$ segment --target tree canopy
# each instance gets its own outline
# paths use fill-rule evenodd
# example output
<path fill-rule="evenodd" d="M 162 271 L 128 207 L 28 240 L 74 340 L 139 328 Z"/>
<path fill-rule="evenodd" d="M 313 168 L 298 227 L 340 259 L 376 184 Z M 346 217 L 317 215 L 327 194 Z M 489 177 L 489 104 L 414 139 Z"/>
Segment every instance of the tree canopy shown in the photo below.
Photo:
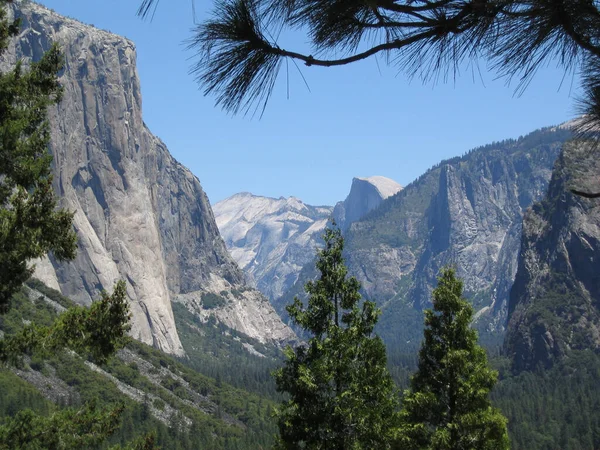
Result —
<path fill-rule="evenodd" d="M 307 343 L 286 351 L 287 361 L 275 374 L 278 391 L 289 395 L 289 399 L 283 403 L 277 414 L 280 435 L 279 448 L 337 449 L 342 450 L 358 449 L 389 448 L 394 431 L 397 417 L 396 389 L 386 366 L 386 353 L 384 343 L 372 333 L 379 313 L 373 302 L 365 301 L 360 304 L 359 283 L 354 277 L 347 278 L 347 269 L 342 258 L 343 240 L 339 229 L 327 229 L 324 235 L 325 247 L 318 255 L 317 267 L 320 272 L 319 279 L 306 285 L 309 298 L 306 306 L 297 298 L 287 308 L 292 320 L 310 335 Z"/>
<path fill-rule="evenodd" d="M 31 275 L 34 269 L 30 261 L 52 252 L 58 260 L 75 258 L 76 236 L 72 229 L 72 212 L 56 209 L 57 201 L 52 187 L 51 164 L 52 159 L 48 149 L 50 134 L 47 112 L 49 106 L 60 101 L 62 90 L 58 82 L 58 73 L 62 66 L 62 58 L 55 44 L 39 61 L 33 62 L 28 70 L 24 69 L 22 62 L 18 62 L 14 68 L 5 73 L 0 73 L 0 312 L 5 311 L 11 297 Z M 5 54 L 10 38 L 16 36 L 19 31 L 20 20 L 9 21 L 6 8 L 9 0 L 0 0 L 0 54 Z"/>
<path fill-rule="evenodd" d="M 66 348 L 82 354 L 88 354 L 96 362 L 103 363 L 127 342 L 127 333 L 131 327 L 129 322 L 130 316 L 125 283 L 121 281 L 116 284 L 113 295 L 103 292 L 99 301 L 94 301 L 90 307 L 75 306 L 68 309 L 50 326 L 39 326 L 33 323 L 26 326 L 17 334 L 4 336 L 0 341 L 0 364 L 5 363 L 13 365 L 18 364 L 24 354 L 30 354 L 34 353 L 41 356 L 50 356 Z"/>
<path fill-rule="evenodd" d="M 193 70 L 206 93 L 215 95 L 217 104 L 234 113 L 265 107 L 273 88 L 282 60 L 287 58 L 301 62 L 308 66 L 341 66 L 378 55 L 410 76 L 417 76 L 427 81 L 456 74 L 462 63 L 484 61 L 502 76 L 517 77 L 519 88 L 524 88 L 539 68 L 554 59 L 568 71 L 582 71 L 585 94 L 580 105 L 587 118 L 581 122 L 581 131 L 591 130 L 600 118 L 600 12 L 597 2 L 590 0 L 216 0 L 212 17 L 197 26 L 189 45 L 198 51 L 198 60 Z M 281 47 L 277 38 L 283 29 L 295 29 L 305 33 L 312 47 L 312 55 Z M 142 16 L 152 15 L 160 0 L 143 0 L 138 12 Z"/>
<path fill-rule="evenodd" d="M 489 394 L 499 375 L 489 368 L 485 351 L 477 343 L 477 331 L 471 328 L 473 317 L 473 308 L 462 296 L 462 282 L 456 278 L 454 269 L 444 268 L 438 279 L 438 286 L 433 292 L 433 309 L 426 311 L 424 339 L 419 355 L 418 372 L 411 378 L 411 387 L 404 395 L 401 416 L 402 425 L 397 444 L 400 449 L 423 449 L 448 450 L 463 449 L 500 450 L 509 449 L 509 444 L 506 420 L 498 409 L 491 406 Z"/>

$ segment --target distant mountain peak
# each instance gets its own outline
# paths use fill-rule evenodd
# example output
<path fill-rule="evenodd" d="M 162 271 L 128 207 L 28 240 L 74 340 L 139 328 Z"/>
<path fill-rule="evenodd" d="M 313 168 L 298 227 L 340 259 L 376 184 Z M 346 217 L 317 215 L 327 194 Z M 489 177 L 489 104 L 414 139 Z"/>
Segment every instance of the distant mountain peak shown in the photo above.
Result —
<path fill-rule="evenodd" d="M 347 229 L 352 223 L 357 221 L 376 208 L 385 200 L 402 190 L 402 186 L 393 180 L 382 176 L 371 176 L 369 177 L 357 177 L 353 178 L 350 192 L 345 200 L 337 204 L 334 210 L 333 216 L 336 223 L 343 230 Z"/>
<path fill-rule="evenodd" d="M 382 176 L 371 176 L 369 177 L 355 177 L 352 181 L 356 180 L 365 181 L 373 185 L 378 191 L 384 200 L 385 199 L 396 194 L 404 188 L 401 185 L 395 181 L 389 178 Z"/>
<path fill-rule="evenodd" d="M 277 298 L 295 282 L 302 266 L 312 260 L 322 232 L 332 212 L 332 207 L 315 206 L 307 205 L 295 196 L 274 198 L 248 194 L 236 194 L 213 205 L 217 225 L 233 258 L 255 282 L 257 287 L 268 296 L 273 299 Z"/>

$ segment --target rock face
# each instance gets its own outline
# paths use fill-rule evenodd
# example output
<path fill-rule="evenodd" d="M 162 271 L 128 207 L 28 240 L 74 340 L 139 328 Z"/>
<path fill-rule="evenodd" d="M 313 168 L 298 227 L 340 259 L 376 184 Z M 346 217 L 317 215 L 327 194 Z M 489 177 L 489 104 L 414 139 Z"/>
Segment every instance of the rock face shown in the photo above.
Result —
<path fill-rule="evenodd" d="M 277 199 L 258 196 L 247 193 L 240 193 L 215 204 L 213 209 L 218 227 L 232 256 L 253 282 L 259 290 L 272 299 L 276 299 L 294 284 L 302 267 L 314 259 L 315 253 L 323 231 L 332 212 L 332 207 L 307 205 L 295 197 Z"/>
<path fill-rule="evenodd" d="M 315 253 L 328 220 L 333 217 L 340 228 L 345 229 L 351 224 L 379 206 L 383 200 L 399 192 L 403 188 L 393 180 L 380 176 L 374 176 L 367 178 L 354 178 L 349 195 L 344 202 L 339 202 L 335 207 L 307 205 L 295 197 L 274 199 L 245 193 L 237 194 L 215 204 L 213 208 L 219 229 L 232 256 L 259 290 L 275 302 L 296 283 L 304 266 L 313 264 Z"/>
<path fill-rule="evenodd" d="M 335 220 L 342 230 L 347 229 L 354 222 L 362 218 L 368 213 L 376 208 L 386 199 L 394 195 L 402 190 L 402 186 L 388 178 L 380 176 L 374 176 L 365 178 L 353 178 L 349 195 L 343 202 L 339 202 L 335 207 L 333 214 Z"/>
<path fill-rule="evenodd" d="M 546 197 L 527 211 L 523 223 L 523 233 L 517 275 L 510 295 L 509 320 L 505 344 L 517 371 L 550 366 L 570 349 L 600 349 L 600 199 L 585 199 L 571 193 L 570 188 L 585 192 L 600 192 L 600 153 L 597 148 L 584 144 L 568 143 L 564 148 L 555 166 L 551 182 Z"/>
<path fill-rule="evenodd" d="M 24 28 L 15 43 L 11 59 L 37 60 L 52 42 L 58 42 L 65 56 L 65 68 L 60 79 L 64 89 L 63 101 L 50 112 L 55 187 L 65 207 L 75 212 L 74 224 L 79 238 L 78 256 L 72 263 L 60 264 L 51 258 L 39 262 L 36 274 L 43 281 L 81 303 L 87 304 L 103 289 L 110 290 L 117 279 L 126 279 L 133 317 L 132 336 L 166 352 L 184 354 L 172 316 L 171 301 L 185 301 L 191 309 L 200 307 L 203 293 L 239 290 L 244 287 L 242 273 L 230 257 L 220 236 L 207 198 L 197 178 L 170 155 L 165 145 L 148 130 L 142 119 L 142 104 L 134 44 L 126 39 L 61 16 L 39 5 L 24 2 L 11 6 L 14 14 L 22 18 Z M 273 318 L 275 314 L 255 292 L 252 296 L 232 295 L 232 306 L 240 317 L 234 318 L 224 307 L 211 310 L 213 314 L 245 331 L 254 330 L 259 340 L 287 340 L 293 334 Z"/>
<path fill-rule="evenodd" d="M 459 276 L 464 279 L 466 292 L 476 308 L 479 328 L 501 335 L 506 320 L 509 291 L 516 273 L 523 211 L 542 196 L 547 188 L 553 164 L 564 141 L 570 136 L 570 132 L 562 128 L 554 128 L 535 132 L 525 137 L 491 145 L 474 150 L 464 156 L 445 161 L 431 169 L 400 192 L 384 201 L 364 218 L 350 225 L 347 230 L 345 254 L 350 273 L 358 278 L 366 296 L 376 301 L 383 309 L 379 331 L 389 343 L 398 339 L 399 333 L 408 333 L 399 345 L 420 340 L 422 318 L 415 316 L 415 312 L 429 306 L 431 292 L 440 268 L 448 264 L 455 264 Z M 405 331 L 412 327 L 412 334 Z"/>

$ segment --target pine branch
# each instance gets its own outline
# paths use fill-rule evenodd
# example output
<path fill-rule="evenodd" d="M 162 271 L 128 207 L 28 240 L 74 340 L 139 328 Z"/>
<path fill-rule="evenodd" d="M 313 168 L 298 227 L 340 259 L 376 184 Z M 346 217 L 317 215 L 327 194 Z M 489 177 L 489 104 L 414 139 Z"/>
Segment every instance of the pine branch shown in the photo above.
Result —
<path fill-rule="evenodd" d="M 325 60 L 327 59 L 317 59 L 310 55 L 306 55 L 282 49 L 275 50 L 282 56 L 289 57 L 303 61 L 308 66 L 316 66 L 329 67 L 345 65 L 362 60 L 381 52 L 385 51 L 401 49 L 424 39 L 436 36 L 436 31 L 430 31 L 419 33 L 405 39 L 397 39 L 393 41 L 375 46 L 363 52 L 345 58 Z"/>
<path fill-rule="evenodd" d="M 143 18 L 145 18 L 149 16 L 150 15 L 154 15 L 154 13 L 158 4 L 158 0 L 143 0 L 139 8 L 138 7 L 137 15 Z"/>
<path fill-rule="evenodd" d="M 264 109 L 273 90 L 282 58 L 290 58 L 304 62 L 308 66 L 330 67 L 351 64 L 382 52 L 393 54 L 391 61 L 411 76 L 418 75 L 425 81 L 436 80 L 439 74 L 457 73 L 463 60 L 477 61 L 482 57 L 490 61 L 492 67 L 508 78 L 519 76 L 518 91 L 525 88 L 540 66 L 555 57 L 566 70 L 575 71 L 593 57 L 600 60 L 600 11 L 596 2 L 588 0 L 229 0 L 218 0 L 212 18 L 198 28 L 189 45 L 198 51 L 199 60 L 192 70 L 203 87 L 205 94 L 216 94 L 218 104 L 229 112 L 249 111 L 254 106 Z M 314 48 L 313 54 L 280 47 L 276 37 L 284 27 L 295 28 L 306 32 Z M 159 0 L 142 0 L 138 13 L 144 17 L 152 12 Z M 333 52 L 335 57 L 327 59 L 312 56 L 325 51 Z M 600 104 L 595 95 L 588 92 L 587 105 Z M 600 114 L 587 114 L 594 126 L 600 122 Z"/>
<path fill-rule="evenodd" d="M 576 195 L 579 196 L 590 199 L 593 199 L 600 198 L 600 193 L 590 193 L 572 189 L 571 192 Z"/>
<path fill-rule="evenodd" d="M 267 40 L 259 26 L 257 4 L 256 0 L 217 1 L 213 19 L 197 27 L 195 36 L 189 43 L 189 48 L 196 48 L 200 59 L 192 71 L 196 75 L 199 82 L 205 85 L 205 93 L 218 92 L 217 103 L 222 105 L 226 110 L 236 113 L 243 109 L 247 113 L 255 102 L 262 103 L 264 109 L 273 89 L 280 63 L 281 52 Z"/>
<path fill-rule="evenodd" d="M 581 116 L 575 127 L 576 136 L 581 139 L 592 140 L 596 140 L 600 132 L 600 59 L 595 57 L 588 57 L 582 73 L 583 96 L 577 100 L 578 111 Z"/>

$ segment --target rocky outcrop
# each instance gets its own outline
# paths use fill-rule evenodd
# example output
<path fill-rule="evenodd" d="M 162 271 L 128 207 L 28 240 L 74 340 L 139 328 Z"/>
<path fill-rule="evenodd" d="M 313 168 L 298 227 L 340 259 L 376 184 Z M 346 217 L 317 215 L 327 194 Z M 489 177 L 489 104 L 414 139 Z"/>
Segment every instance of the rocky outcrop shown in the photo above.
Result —
<path fill-rule="evenodd" d="M 572 349 L 591 349 L 600 350 L 600 200 L 584 198 L 570 193 L 571 189 L 587 192 L 599 192 L 600 152 L 596 146 L 580 143 L 568 143 L 564 148 L 555 166 L 551 182 L 546 197 L 527 211 L 523 223 L 523 233 L 517 274 L 510 296 L 508 325 L 505 345 L 517 371 L 548 367 Z"/>
<path fill-rule="evenodd" d="M 364 178 L 357 177 L 353 178 L 350 193 L 344 201 L 337 203 L 333 212 L 333 217 L 339 227 L 343 230 L 347 229 L 352 223 L 362 218 L 368 213 L 376 208 L 386 199 L 394 195 L 402 190 L 402 186 L 390 179 L 382 176 L 373 176 Z"/>
<path fill-rule="evenodd" d="M 350 272 L 358 278 L 366 296 L 377 301 L 383 309 L 380 332 L 388 341 L 396 339 L 396 326 L 405 317 L 430 305 L 430 295 L 440 268 L 448 264 L 455 265 L 459 276 L 464 279 L 466 294 L 475 305 L 479 329 L 502 334 L 506 320 L 509 291 L 516 273 L 523 211 L 542 196 L 547 188 L 553 164 L 563 143 L 571 134 L 561 127 L 538 131 L 524 137 L 476 149 L 463 156 L 443 162 L 427 172 L 396 195 L 386 200 L 364 218 L 352 224 L 346 232 L 346 257 Z M 421 335 L 420 325 L 414 327 L 414 335 L 405 341 L 418 339 Z"/>
<path fill-rule="evenodd" d="M 51 149 L 54 159 L 54 183 L 64 206 L 75 212 L 74 225 L 79 238 L 78 257 L 70 263 L 59 263 L 51 257 L 39 263 L 36 276 L 81 303 L 87 304 L 103 289 L 110 290 L 117 279 L 125 279 L 133 315 L 132 335 L 169 353 L 183 354 L 170 303 L 182 296 L 244 287 L 243 275 L 229 255 L 219 233 L 207 198 L 197 178 L 170 155 L 165 145 L 147 129 L 143 121 L 141 93 L 136 68 L 135 44 L 126 39 L 61 16 L 39 5 L 23 2 L 12 6 L 13 13 L 22 18 L 24 28 L 15 42 L 10 58 L 37 59 L 54 42 L 58 42 L 64 54 L 65 68 L 60 78 L 64 91 L 63 101 L 51 111 Z M 254 298 L 238 302 L 238 307 L 262 325 L 254 328 L 261 338 L 285 340 L 293 335 L 283 327 L 275 334 L 266 328 L 272 324 L 273 310 Z"/>
<path fill-rule="evenodd" d="M 302 267 L 313 260 L 323 231 L 332 212 L 332 207 L 307 205 L 295 197 L 274 199 L 240 192 L 214 205 L 213 209 L 218 227 L 232 256 L 253 282 L 259 290 L 272 299 L 276 299 L 294 284 Z"/>

